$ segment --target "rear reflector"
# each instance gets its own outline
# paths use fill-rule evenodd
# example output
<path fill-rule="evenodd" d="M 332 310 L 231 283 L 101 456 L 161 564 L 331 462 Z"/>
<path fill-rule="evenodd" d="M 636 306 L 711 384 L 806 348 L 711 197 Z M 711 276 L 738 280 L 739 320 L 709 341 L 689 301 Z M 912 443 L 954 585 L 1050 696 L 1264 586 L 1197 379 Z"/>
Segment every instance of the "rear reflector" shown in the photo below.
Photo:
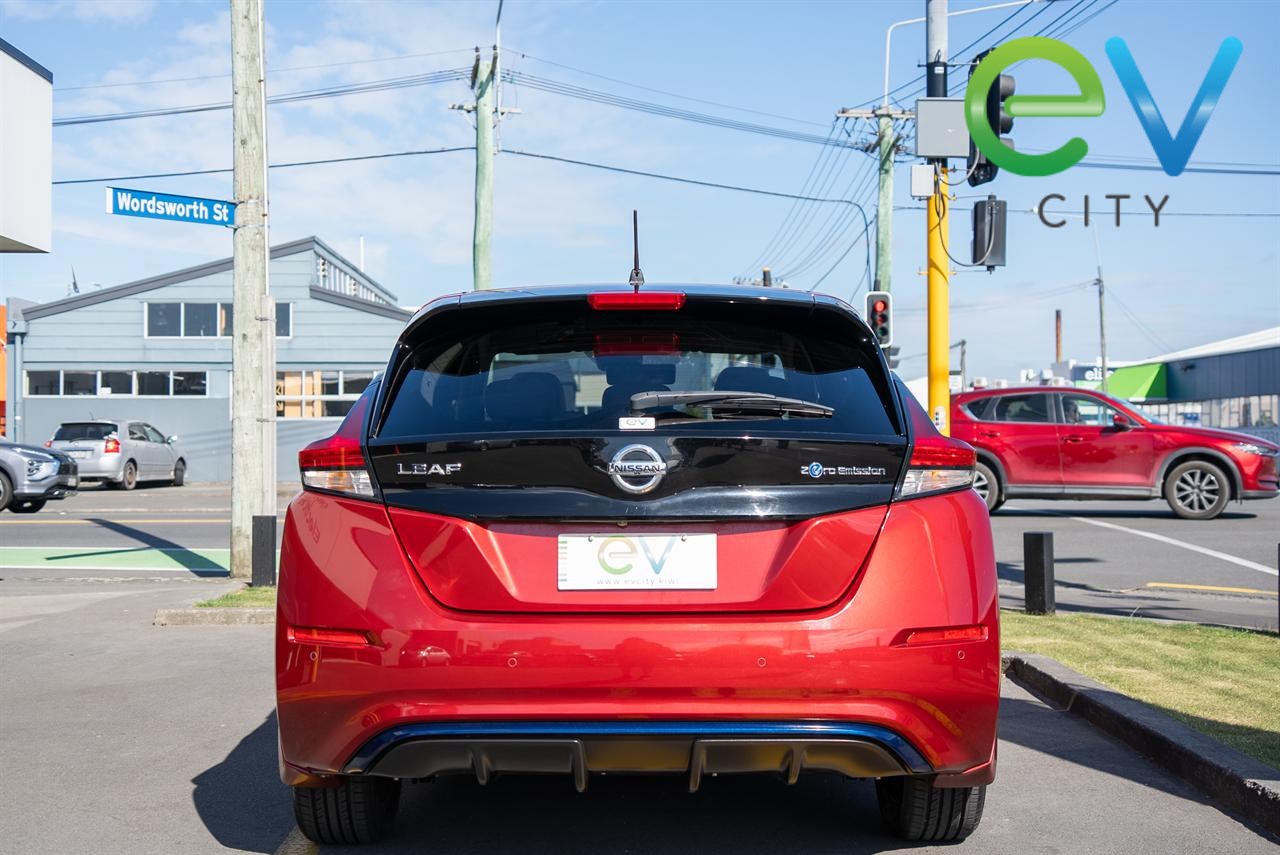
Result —
<path fill-rule="evenodd" d="M 615 310 L 680 310 L 685 303 L 686 295 L 681 292 L 635 291 L 620 291 L 595 293 L 588 295 L 588 302 L 593 309 L 602 311 Z"/>
<path fill-rule="evenodd" d="M 988 636 L 987 626 L 981 625 L 972 626 L 926 629 L 910 630 L 904 642 L 909 645 L 949 642 L 980 641 L 986 640 Z"/>
<path fill-rule="evenodd" d="M 287 631 L 287 639 L 293 643 L 338 646 L 372 646 L 373 642 L 368 632 L 338 629 L 289 627 Z"/>
<path fill-rule="evenodd" d="M 919 438 L 913 450 L 903 482 L 898 491 L 899 498 L 905 498 L 943 491 L 965 488 L 973 483 L 976 454 L 971 446 L 939 436 L 924 436 Z"/>

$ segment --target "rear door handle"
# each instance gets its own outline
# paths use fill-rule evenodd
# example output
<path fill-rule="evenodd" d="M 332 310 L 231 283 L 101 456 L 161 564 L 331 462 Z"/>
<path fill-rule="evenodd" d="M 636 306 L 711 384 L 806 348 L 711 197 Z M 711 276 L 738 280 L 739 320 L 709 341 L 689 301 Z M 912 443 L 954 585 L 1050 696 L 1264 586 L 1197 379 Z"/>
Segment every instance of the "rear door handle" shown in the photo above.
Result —
<path fill-rule="evenodd" d="M 1077 435 L 1072 435 L 1064 437 L 1064 441 L 1070 443 L 1079 443 L 1084 441 L 1084 437 Z"/>
<path fill-rule="evenodd" d="M 991 438 L 1000 437 L 1000 431 L 983 431 L 979 434 L 984 437 Z"/>

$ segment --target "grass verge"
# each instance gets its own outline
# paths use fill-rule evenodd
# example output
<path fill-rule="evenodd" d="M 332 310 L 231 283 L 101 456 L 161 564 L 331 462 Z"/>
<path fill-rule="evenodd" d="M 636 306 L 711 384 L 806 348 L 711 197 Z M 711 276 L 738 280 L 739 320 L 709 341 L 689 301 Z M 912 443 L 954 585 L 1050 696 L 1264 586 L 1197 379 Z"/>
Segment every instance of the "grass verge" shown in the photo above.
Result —
<path fill-rule="evenodd" d="M 212 599 L 201 601 L 195 604 L 197 608 L 274 608 L 276 604 L 276 587 L 246 587 Z"/>
<path fill-rule="evenodd" d="M 1001 617 L 1002 646 L 1005 650 L 1044 654 L 1110 687 L 1159 708 L 1181 722 L 1280 770 L 1280 704 L 1276 700 L 1280 677 L 1280 637 L 1187 623 L 1169 624 L 1137 619 L 1123 619 L 1071 614 L 1048 617 L 1003 610 Z"/>

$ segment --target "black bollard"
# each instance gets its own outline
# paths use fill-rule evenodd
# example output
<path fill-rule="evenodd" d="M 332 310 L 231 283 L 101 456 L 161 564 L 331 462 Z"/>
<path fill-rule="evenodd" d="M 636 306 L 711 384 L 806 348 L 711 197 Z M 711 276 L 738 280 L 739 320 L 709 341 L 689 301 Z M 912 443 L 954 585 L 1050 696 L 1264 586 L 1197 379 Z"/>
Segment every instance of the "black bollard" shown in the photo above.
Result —
<path fill-rule="evenodd" d="M 1024 532 L 1024 609 L 1026 613 L 1051 615 L 1056 613 L 1054 571 L 1053 532 Z"/>
<path fill-rule="evenodd" d="M 276 585 L 276 528 L 277 520 L 274 515 L 256 515 L 252 517 L 251 544 L 252 567 L 251 572 L 251 587 L 271 587 Z"/>

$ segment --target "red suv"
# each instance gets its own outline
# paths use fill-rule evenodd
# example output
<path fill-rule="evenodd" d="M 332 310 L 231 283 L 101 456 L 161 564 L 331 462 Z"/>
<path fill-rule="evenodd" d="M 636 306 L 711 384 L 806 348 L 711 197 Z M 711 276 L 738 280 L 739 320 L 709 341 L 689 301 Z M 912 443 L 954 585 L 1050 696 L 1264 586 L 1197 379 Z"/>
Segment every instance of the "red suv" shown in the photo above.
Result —
<path fill-rule="evenodd" d="M 971 487 L 975 460 L 971 446 L 942 436 L 888 370 L 867 326 L 839 299 L 779 289 L 690 287 L 664 290 L 559 287 L 470 293 L 432 301 L 407 323 L 381 380 L 369 387 L 334 436 L 300 452 L 303 490 L 290 505 L 283 537 L 276 644 L 281 767 L 302 833 L 320 843 L 360 843 L 383 835 L 396 812 L 401 783 L 448 774 L 558 773 L 583 790 L 594 773 L 667 773 L 685 777 L 692 791 L 721 773 L 770 772 L 789 782 L 815 770 L 874 780 L 886 826 L 911 840 L 960 840 L 977 826 L 994 772 L 1000 673 L 995 564 L 987 509 Z"/>
<path fill-rule="evenodd" d="M 1171 426 L 1147 417 L 1132 405 L 1101 393 L 1073 388 L 1035 387 L 969 391 L 952 397 L 952 434 L 977 448 L 975 488 L 993 511 L 1009 498 L 1086 499 L 1150 499 L 1164 497 L 1175 514 L 1186 519 L 1212 519 L 1221 514 L 1230 500 L 1263 499 L 1277 496 L 1277 446 L 1250 435 L 1214 429 Z"/>

